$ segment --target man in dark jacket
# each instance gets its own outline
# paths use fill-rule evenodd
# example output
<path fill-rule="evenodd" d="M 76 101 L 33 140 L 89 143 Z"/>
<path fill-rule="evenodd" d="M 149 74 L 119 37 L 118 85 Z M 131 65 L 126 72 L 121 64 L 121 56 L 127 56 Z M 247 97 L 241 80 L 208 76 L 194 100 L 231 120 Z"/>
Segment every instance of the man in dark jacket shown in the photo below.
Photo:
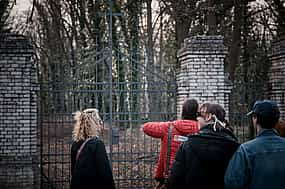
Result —
<path fill-rule="evenodd" d="M 275 189 L 284 189 L 285 187 L 284 183 L 285 167 L 285 139 L 280 136 L 274 128 L 278 121 L 280 114 L 278 106 L 275 102 L 268 100 L 261 101 L 257 101 L 249 115 L 252 115 L 253 124 L 258 133 L 256 138 L 241 145 L 230 161 L 225 176 L 225 189 L 266 189 L 270 188 Z"/>
<path fill-rule="evenodd" d="M 198 120 L 202 125 L 199 134 L 189 136 L 187 141 L 181 145 L 176 155 L 176 157 L 172 167 L 170 176 L 168 182 L 169 188 L 173 189 L 177 188 L 182 189 L 187 188 L 196 189 L 223 188 L 224 184 L 223 180 L 225 171 L 229 161 L 233 154 L 235 152 L 239 145 L 235 136 L 230 130 L 225 128 L 225 111 L 219 104 L 206 104 L 206 106 L 202 106 L 200 109 L 202 117 Z"/>

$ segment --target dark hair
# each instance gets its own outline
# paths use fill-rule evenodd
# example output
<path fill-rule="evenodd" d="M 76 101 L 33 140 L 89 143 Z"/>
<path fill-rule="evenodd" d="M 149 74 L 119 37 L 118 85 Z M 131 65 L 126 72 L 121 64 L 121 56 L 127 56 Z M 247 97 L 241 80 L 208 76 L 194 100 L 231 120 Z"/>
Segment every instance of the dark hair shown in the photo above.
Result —
<path fill-rule="evenodd" d="M 196 120 L 197 116 L 198 107 L 198 103 L 197 100 L 193 99 L 189 99 L 187 100 L 183 103 L 182 114 L 182 119 L 189 120 Z"/>
<path fill-rule="evenodd" d="M 271 117 L 263 116 L 257 113 L 253 113 L 253 117 L 256 117 L 257 121 L 257 123 L 262 127 L 260 128 L 270 129 L 274 128 L 278 122 L 280 117 L 280 113 L 277 113 L 275 117 Z"/>
<path fill-rule="evenodd" d="M 209 113 L 207 111 L 208 107 L 212 104 L 207 102 L 205 103 L 203 103 L 200 107 L 200 111 L 202 109 L 206 109 L 206 112 L 204 113 Z"/>
<path fill-rule="evenodd" d="M 209 113 L 216 115 L 217 118 L 222 122 L 226 122 L 225 117 L 226 113 L 224 109 L 221 105 L 217 104 L 209 104 L 207 108 L 206 112 Z"/>
<path fill-rule="evenodd" d="M 231 126 L 230 125 L 228 121 L 229 120 L 225 120 L 224 122 L 225 124 L 225 128 L 229 130 L 234 133 L 234 128 Z"/>

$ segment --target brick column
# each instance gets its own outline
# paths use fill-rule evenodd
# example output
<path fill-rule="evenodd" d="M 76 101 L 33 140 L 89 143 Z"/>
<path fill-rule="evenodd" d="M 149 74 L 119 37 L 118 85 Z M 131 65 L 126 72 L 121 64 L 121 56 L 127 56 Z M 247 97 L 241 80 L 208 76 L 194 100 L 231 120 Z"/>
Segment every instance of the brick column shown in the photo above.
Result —
<path fill-rule="evenodd" d="M 33 50 L 27 39 L 23 36 L 10 34 L 1 34 L 0 37 L 0 189 L 13 189 L 26 188 L 24 189 L 36 188 L 36 172 L 35 174 L 36 166 L 36 122 L 37 118 L 36 107 L 36 73 L 35 66 L 32 61 Z"/>
<path fill-rule="evenodd" d="M 225 81 L 224 62 L 227 52 L 226 48 L 223 43 L 223 36 L 196 36 L 189 38 L 185 39 L 183 47 L 179 50 L 178 54 L 178 58 L 181 66 L 179 72 L 177 76 L 177 109 L 178 117 L 180 117 L 183 103 L 186 98 L 192 98 L 197 99 L 200 103 L 207 102 L 211 102 L 218 103 L 223 106 L 226 110 L 228 116 L 229 108 L 229 98 L 230 88 Z"/>
<path fill-rule="evenodd" d="M 269 90 L 268 90 L 270 98 L 278 103 L 279 107 L 280 107 L 281 115 L 282 118 L 285 119 L 285 92 L 284 94 L 285 88 L 285 35 L 284 35 L 277 40 L 273 42 L 271 58 L 271 62 L 272 62 L 270 71 L 269 72 Z"/>

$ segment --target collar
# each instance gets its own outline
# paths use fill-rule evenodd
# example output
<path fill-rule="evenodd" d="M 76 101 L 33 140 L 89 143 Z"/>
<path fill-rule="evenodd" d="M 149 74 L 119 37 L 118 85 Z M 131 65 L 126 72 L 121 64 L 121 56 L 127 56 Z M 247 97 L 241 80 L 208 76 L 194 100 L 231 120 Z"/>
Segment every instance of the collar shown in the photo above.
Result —
<path fill-rule="evenodd" d="M 220 137 L 224 137 L 229 139 L 233 141 L 238 141 L 237 137 L 228 129 L 222 128 L 217 128 L 217 129 L 215 132 L 213 129 L 213 124 L 209 124 L 205 126 L 200 129 L 199 134 L 204 134 L 209 135 L 209 134 L 213 136 Z"/>
<path fill-rule="evenodd" d="M 277 135 L 278 136 L 279 135 L 276 129 L 272 128 L 273 129 L 266 129 L 262 128 L 257 135 L 257 137 L 260 136 Z"/>

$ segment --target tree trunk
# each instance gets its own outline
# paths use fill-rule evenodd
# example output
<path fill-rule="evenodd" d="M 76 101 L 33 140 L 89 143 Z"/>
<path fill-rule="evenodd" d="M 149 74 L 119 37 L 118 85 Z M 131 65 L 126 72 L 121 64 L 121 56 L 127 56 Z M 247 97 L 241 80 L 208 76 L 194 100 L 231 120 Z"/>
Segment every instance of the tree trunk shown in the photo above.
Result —
<path fill-rule="evenodd" d="M 285 34 L 285 6 L 283 5 L 285 2 L 280 0 L 273 0 L 276 8 L 277 13 L 278 11 L 278 16 L 277 20 L 278 24 L 278 31 L 279 35 L 281 35 Z"/>
<path fill-rule="evenodd" d="M 229 74 L 231 81 L 234 81 L 234 75 L 236 66 L 238 65 L 240 61 L 241 45 L 241 34 L 243 14 L 242 6 L 240 3 L 236 3 L 235 5 L 234 12 L 234 16 L 233 29 L 231 46 L 229 48 L 229 53 L 227 59 L 226 70 Z"/>
<path fill-rule="evenodd" d="M 182 19 L 178 17 L 175 22 L 175 26 L 176 34 L 177 45 L 178 49 L 180 49 L 184 40 L 188 35 L 189 30 L 191 21 L 189 18 L 185 19 L 187 18 Z"/>
<path fill-rule="evenodd" d="M 154 63 L 153 46 L 153 37 L 152 20 L 152 7 L 151 9 L 152 0 L 147 0 L 147 54 L 148 60 L 147 65 L 148 63 L 148 68 L 154 70 Z"/>
<path fill-rule="evenodd" d="M 163 57 L 163 13 L 160 17 L 160 31 L 159 36 L 160 34 L 159 43 L 159 60 L 158 64 L 159 70 L 158 70 L 160 73 L 163 69 L 163 63 L 162 65 Z M 160 10 L 161 13 L 162 11 L 161 3 L 159 4 Z"/>
<path fill-rule="evenodd" d="M 215 7 L 215 2 L 214 4 L 213 0 L 209 0 L 208 3 L 208 11 L 207 18 L 208 32 L 206 32 L 210 35 L 216 35 L 217 31 L 216 15 L 215 10 L 216 12 Z"/>

